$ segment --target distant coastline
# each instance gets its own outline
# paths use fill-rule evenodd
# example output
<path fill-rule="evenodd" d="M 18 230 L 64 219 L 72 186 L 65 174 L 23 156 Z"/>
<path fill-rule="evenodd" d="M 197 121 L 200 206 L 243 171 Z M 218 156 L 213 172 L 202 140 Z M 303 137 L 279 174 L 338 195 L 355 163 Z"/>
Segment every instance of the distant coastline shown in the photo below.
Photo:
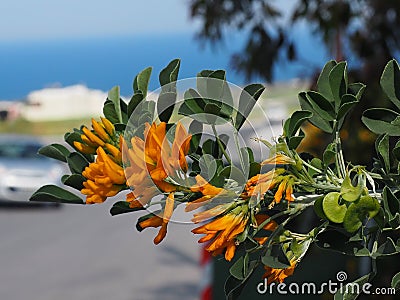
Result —
<path fill-rule="evenodd" d="M 169 35 L 129 36 L 83 39 L 76 39 L 18 42 L 0 42 L 0 100 L 22 100 L 29 92 L 51 86 L 67 86 L 77 84 L 83 84 L 92 89 L 98 89 L 106 91 L 115 85 L 120 85 L 122 94 L 128 96 L 131 92 L 132 81 L 135 74 L 147 66 L 153 66 L 153 75 L 150 84 L 151 91 L 158 88 L 158 73 L 172 58 L 182 58 L 180 78 L 194 77 L 199 70 L 206 69 L 227 69 L 227 81 L 240 85 L 245 83 L 243 76 L 234 72 L 229 66 L 230 54 L 241 49 L 244 40 L 239 36 L 229 41 L 229 50 L 223 45 L 214 49 L 208 45 L 201 46 L 199 42 L 190 33 Z M 302 57 L 311 57 L 314 65 L 310 67 L 296 63 L 289 64 L 279 60 L 275 73 L 275 81 L 286 81 L 300 76 L 304 78 L 310 77 L 314 68 L 320 67 L 327 58 L 324 50 L 320 47 L 314 47 L 310 41 L 317 39 L 306 32 L 296 38 L 301 41 Z"/>

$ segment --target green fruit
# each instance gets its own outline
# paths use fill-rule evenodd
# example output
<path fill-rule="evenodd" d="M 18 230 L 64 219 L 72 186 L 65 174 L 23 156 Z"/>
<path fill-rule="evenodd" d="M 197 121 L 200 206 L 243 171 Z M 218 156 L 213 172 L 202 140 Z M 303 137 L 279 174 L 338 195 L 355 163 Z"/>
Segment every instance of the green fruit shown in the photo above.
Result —
<path fill-rule="evenodd" d="M 363 220 L 368 216 L 369 219 L 375 217 L 379 213 L 380 207 L 378 200 L 368 195 L 366 196 L 362 196 L 359 201 L 350 204 L 345 215 L 343 223 L 344 227 L 347 231 L 351 233 L 357 231 L 362 225 Z"/>
<path fill-rule="evenodd" d="M 340 205 L 339 203 L 340 193 L 338 192 L 329 192 L 324 198 L 322 204 L 323 211 L 328 219 L 329 220 L 335 223 L 342 223 L 347 210 L 347 208 L 345 204 Z"/>
<path fill-rule="evenodd" d="M 313 207 L 316 214 L 319 218 L 327 220 L 328 219 L 323 210 L 322 204 L 323 202 L 324 197 L 322 196 L 315 200 L 314 205 Z"/>
<path fill-rule="evenodd" d="M 363 190 L 363 186 L 359 183 L 357 186 L 353 186 L 350 179 L 349 175 L 347 175 L 344 180 L 341 187 L 341 194 L 342 198 L 346 201 L 351 202 L 355 201 L 360 198 L 361 194 Z"/>

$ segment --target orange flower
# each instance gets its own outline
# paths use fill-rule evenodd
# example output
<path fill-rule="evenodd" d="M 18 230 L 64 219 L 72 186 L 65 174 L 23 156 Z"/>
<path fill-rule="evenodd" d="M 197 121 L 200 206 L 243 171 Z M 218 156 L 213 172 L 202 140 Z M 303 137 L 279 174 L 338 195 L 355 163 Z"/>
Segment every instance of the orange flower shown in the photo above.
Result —
<path fill-rule="evenodd" d="M 241 198 L 246 199 L 252 197 L 260 197 L 261 200 L 267 191 L 273 189 L 279 181 L 281 177 L 279 176 L 285 172 L 285 170 L 281 168 L 277 168 L 279 169 L 274 169 L 264 174 L 258 174 L 249 179 L 246 184 L 243 193 L 241 194 Z"/>
<path fill-rule="evenodd" d="M 223 188 L 219 188 L 212 185 L 205 180 L 200 174 L 195 177 L 196 183 L 189 189 L 193 192 L 198 192 L 202 194 L 203 196 L 191 202 L 188 202 L 185 208 L 185 211 L 188 212 L 196 209 L 212 201 L 214 197 L 218 196 L 219 195 L 227 195 L 228 191 L 224 190 Z"/>
<path fill-rule="evenodd" d="M 290 262 L 290 266 L 284 269 L 280 269 L 272 268 L 268 266 L 264 266 L 264 267 L 266 271 L 264 275 L 263 274 L 263 278 L 267 278 L 268 285 L 269 284 L 273 282 L 280 283 L 281 283 L 288 277 L 292 275 L 297 264 L 297 259 L 293 258 Z"/>
<path fill-rule="evenodd" d="M 96 161 L 90 164 L 81 174 L 87 179 L 83 184 L 84 188 L 80 192 L 86 196 L 86 204 L 100 203 L 104 202 L 107 197 L 115 196 L 117 194 L 123 189 L 125 189 L 125 178 L 123 169 L 119 164 L 115 163 L 113 159 L 106 153 L 102 147 L 98 147 L 96 152 L 97 154 Z"/>
<path fill-rule="evenodd" d="M 119 149 L 112 144 L 118 144 L 118 136 L 116 135 L 114 125 L 107 119 L 101 117 L 101 122 L 97 122 L 96 120 L 92 118 L 92 126 L 93 130 L 89 130 L 86 126 L 83 126 L 81 130 L 82 130 L 81 138 L 82 142 L 74 141 L 73 144 L 76 150 L 82 153 L 87 154 L 95 154 L 98 147 L 105 147 L 108 153 L 112 155 L 115 158 L 120 161 L 120 154 Z"/>
<path fill-rule="evenodd" d="M 172 215 L 174 208 L 174 193 L 170 193 L 167 198 L 165 204 L 164 210 L 162 216 L 158 215 L 155 215 L 143 221 L 139 222 L 137 226 L 140 231 L 141 231 L 146 228 L 150 227 L 154 227 L 156 228 L 160 227 L 159 231 L 157 235 L 154 239 L 154 244 L 159 244 L 165 237 L 167 233 L 167 226 L 170 219 Z"/>
<path fill-rule="evenodd" d="M 248 223 L 249 216 L 247 212 L 247 205 L 243 205 L 237 207 L 234 209 L 208 223 L 196 228 L 192 230 L 193 233 L 198 234 L 207 234 L 199 240 L 199 243 L 211 241 L 209 245 L 205 249 L 213 254 L 214 256 L 223 253 L 225 250 L 225 258 L 228 262 L 233 258 L 236 248 L 236 237 L 244 231 Z"/>
<path fill-rule="evenodd" d="M 274 165 L 291 164 L 293 165 L 296 164 L 295 160 L 285 155 L 280 153 L 276 153 L 274 156 L 262 162 L 261 165 L 274 164 Z"/>
<path fill-rule="evenodd" d="M 286 176 L 281 182 L 278 187 L 278 189 L 274 195 L 274 199 L 275 203 L 280 203 L 281 199 L 283 198 L 290 202 L 294 201 L 295 200 L 293 196 L 293 190 L 294 178 L 291 176 Z"/>
<path fill-rule="evenodd" d="M 273 219 L 263 226 L 264 231 L 265 230 L 270 231 L 274 231 L 278 226 L 278 225 Z M 258 226 L 265 222 L 266 220 L 270 218 L 268 215 L 262 214 L 257 214 L 255 217 L 257 223 L 256 226 Z M 255 237 L 254 239 L 260 243 L 261 245 L 263 244 L 267 241 L 268 237 Z"/>
<path fill-rule="evenodd" d="M 174 176 L 176 171 L 180 168 L 186 172 L 187 168 L 187 163 L 185 157 L 189 150 L 189 144 L 191 136 L 187 134 L 182 125 L 178 123 L 173 144 L 173 149 L 177 149 L 177 154 L 175 157 L 166 138 L 166 122 L 161 122 L 158 126 L 154 123 L 150 126 L 147 122 L 144 133 L 145 141 L 136 136 L 131 139 L 132 148 L 124 147 L 124 154 L 127 159 L 126 175 L 129 186 L 134 189 L 134 193 L 137 198 L 141 197 L 141 192 L 150 187 L 155 185 L 161 192 L 172 192 L 176 190 L 176 186 L 164 180 L 169 176 Z"/>
<path fill-rule="evenodd" d="M 180 170 L 187 172 L 187 164 L 185 156 L 188 154 L 191 136 L 186 131 L 180 123 L 176 124 L 175 137 L 171 147 L 166 137 L 166 123 L 162 122 L 159 124 L 153 123 L 152 125 L 145 123 L 144 140 L 136 136 L 131 138 L 130 149 L 125 141 L 122 145 L 125 168 L 125 173 L 128 185 L 133 189 L 132 193 L 126 200 L 132 208 L 142 207 L 148 204 L 152 198 L 162 193 L 169 193 L 166 202 L 161 222 L 156 218 L 152 219 L 154 227 L 160 227 L 159 231 L 154 240 L 155 245 L 159 243 L 165 238 L 167 232 L 167 226 L 174 209 L 174 194 L 179 186 L 167 181 L 168 177 L 173 178 Z M 145 223 L 139 225 L 144 227 L 147 223 L 143 221 Z"/>

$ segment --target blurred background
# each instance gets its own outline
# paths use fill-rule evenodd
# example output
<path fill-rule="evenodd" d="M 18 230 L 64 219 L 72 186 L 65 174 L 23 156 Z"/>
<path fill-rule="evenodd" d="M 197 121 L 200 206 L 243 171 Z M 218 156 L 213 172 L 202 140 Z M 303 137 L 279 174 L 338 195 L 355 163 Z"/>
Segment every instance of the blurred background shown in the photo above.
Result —
<path fill-rule="evenodd" d="M 204 256 L 201 264 L 201 249 L 190 232 L 190 225 L 172 225 L 167 239 L 156 248 L 152 244 L 153 231 L 137 234 L 133 216 L 109 217 L 109 204 L 86 207 L 39 207 L 26 204 L 28 195 L 44 182 L 56 182 L 63 170 L 61 166 L 38 160 L 33 154 L 44 143 L 62 141 L 62 133 L 82 124 L 89 124 L 91 117 L 99 116 L 108 89 L 120 84 L 122 96 L 131 96 L 133 77 L 146 66 L 153 66 L 150 90 L 158 89 L 157 74 L 173 58 L 182 58 L 180 79 L 194 77 L 201 69 L 227 69 L 227 81 L 242 86 L 252 80 L 269 85 L 260 104 L 274 120 L 276 135 L 280 132 L 280 122 L 297 107 L 297 92 L 312 87 L 324 62 L 330 59 L 348 60 L 352 81 L 361 81 L 368 85 L 363 102 L 364 108 L 379 103 L 389 106 L 379 90 L 379 77 L 387 60 L 398 55 L 400 37 L 399 24 L 400 2 L 387 0 L 330 1 L 326 0 L 201 0 L 139 1 L 117 0 L 112 1 L 44 0 L 3 0 L 0 4 L 0 131 L 0 222 L 0 299 L 111 299 L 199 299 L 213 281 L 213 299 L 221 299 L 225 266 L 216 259 L 214 271 L 207 273 L 209 262 Z M 370 135 L 359 121 L 361 112 L 357 109 L 348 119 L 343 134 L 346 159 L 356 163 L 371 164 L 374 137 Z M 307 124 L 310 137 L 301 144 L 302 150 L 318 155 L 329 140 L 324 134 Z M 333 266 L 340 260 L 341 265 L 325 276 L 328 280 L 344 267 L 354 279 L 364 271 L 343 257 L 336 257 L 331 260 Z M 318 264 L 313 261 L 293 279 L 301 282 L 302 274 L 313 276 Z"/>

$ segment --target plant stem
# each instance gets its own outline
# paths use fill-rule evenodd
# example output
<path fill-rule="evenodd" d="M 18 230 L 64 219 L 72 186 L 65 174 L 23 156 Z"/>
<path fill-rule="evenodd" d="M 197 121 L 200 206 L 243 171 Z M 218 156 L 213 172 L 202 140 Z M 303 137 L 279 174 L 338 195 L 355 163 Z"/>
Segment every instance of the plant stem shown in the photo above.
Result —
<path fill-rule="evenodd" d="M 214 124 L 211 125 L 211 126 L 217 142 L 219 147 L 229 164 L 232 165 L 232 162 L 229 156 L 226 152 L 224 146 L 220 140 L 219 138 Z"/>
<path fill-rule="evenodd" d="M 335 160 L 337 171 L 339 178 L 344 178 L 346 173 L 346 171 L 343 154 L 341 143 L 340 134 L 339 136 L 339 131 L 336 131 L 335 136 L 336 158 Z"/>

